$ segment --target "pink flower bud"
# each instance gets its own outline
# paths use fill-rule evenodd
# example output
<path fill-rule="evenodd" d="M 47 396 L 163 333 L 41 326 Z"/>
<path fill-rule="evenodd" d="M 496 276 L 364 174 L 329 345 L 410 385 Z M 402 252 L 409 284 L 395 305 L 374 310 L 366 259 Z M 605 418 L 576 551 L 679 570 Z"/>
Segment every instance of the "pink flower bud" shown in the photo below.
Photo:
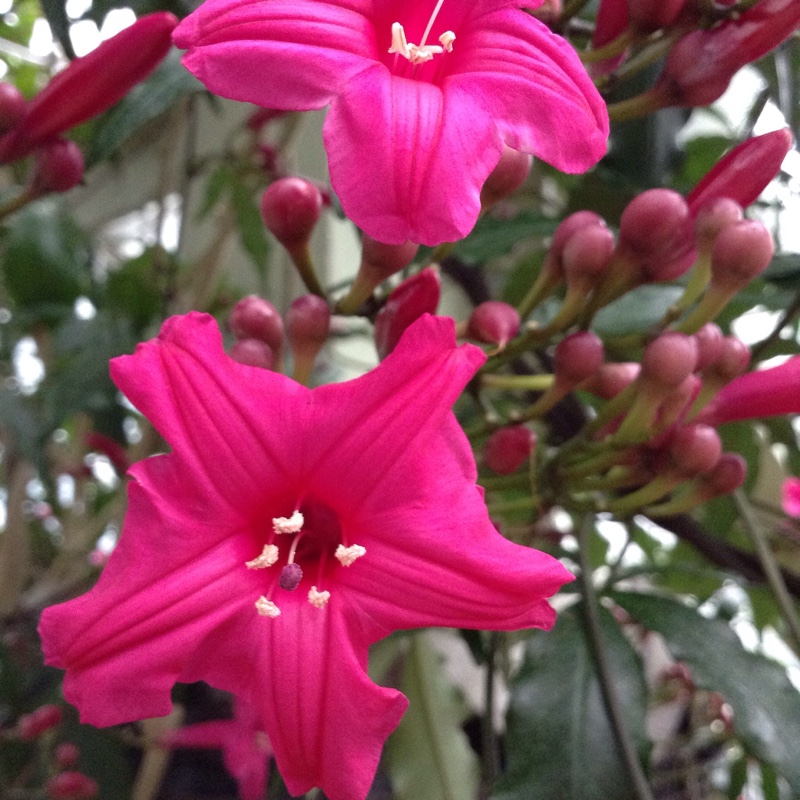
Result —
<path fill-rule="evenodd" d="M 685 426 L 677 431 L 670 445 L 670 456 L 677 469 L 684 475 L 688 477 L 711 471 L 716 465 L 721 457 L 722 447 L 719 435 L 713 427 L 697 423 L 693 423 Z"/>
<path fill-rule="evenodd" d="M 663 28 L 671 26 L 678 18 L 688 0 L 628 0 L 628 13 L 632 27 L 642 32 L 648 33 Z"/>
<path fill-rule="evenodd" d="M 56 747 L 55 754 L 55 761 L 59 768 L 66 769 L 76 764 L 80 756 L 80 752 L 77 746 L 70 742 L 62 742 Z"/>
<path fill-rule="evenodd" d="M 694 222 L 696 243 L 700 251 L 709 251 L 717 237 L 725 228 L 742 220 L 743 216 L 743 209 L 736 201 L 726 197 L 712 200 L 698 209 Z"/>
<path fill-rule="evenodd" d="M 744 483 L 747 471 L 747 463 L 743 457 L 736 453 L 723 453 L 712 471 L 705 476 L 704 482 L 711 487 L 716 497 L 732 493 Z"/>
<path fill-rule="evenodd" d="M 694 334 L 694 338 L 697 346 L 698 358 L 695 369 L 700 372 L 716 361 L 721 354 L 723 346 L 723 334 L 719 327 L 713 323 L 707 323 Z"/>
<path fill-rule="evenodd" d="M 796 518 L 800 517 L 800 479 L 792 476 L 784 480 L 781 487 L 781 505 L 784 513 L 791 517 Z"/>
<path fill-rule="evenodd" d="M 166 55 L 171 45 L 171 34 L 178 21 L 175 16 L 167 12 L 158 12 L 140 18 L 133 24 L 106 41 L 87 55 L 72 61 L 66 69 L 56 75 L 29 104 L 25 116 L 15 129 L 0 139 L 0 162 L 12 161 L 26 155 L 42 143 L 51 139 L 108 109 L 124 97 L 133 86 L 147 78 Z"/>
<path fill-rule="evenodd" d="M 375 342 L 380 359 L 385 358 L 395 347 L 404 331 L 417 319 L 426 313 L 434 314 L 438 306 L 441 290 L 439 274 L 436 269 L 429 267 L 405 281 L 393 290 L 375 320 Z"/>
<path fill-rule="evenodd" d="M 36 738 L 46 731 L 57 726 L 62 722 L 63 714 L 61 707 L 53 704 L 47 704 L 39 707 L 29 714 L 22 716 L 18 722 L 18 733 L 21 739 L 26 740 L 32 740 Z"/>
<path fill-rule="evenodd" d="M 771 235 L 762 223 L 754 220 L 742 220 L 728 226 L 720 232 L 714 243 L 712 250 L 712 287 L 721 289 L 728 293 L 735 292 L 746 286 L 768 266 L 774 253 L 774 244 Z"/>
<path fill-rule="evenodd" d="M 554 353 L 554 371 L 556 382 L 561 386 L 573 387 L 592 377 L 603 364 L 604 354 L 604 349 L 602 341 L 597 335 L 590 331 L 578 331 L 567 336 L 556 345 Z"/>
<path fill-rule="evenodd" d="M 615 396 L 634 381 L 640 372 L 640 364 L 633 362 L 624 363 L 604 363 L 584 385 L 584 389 L 604 399 L 609 399 Z"/>
<path fill-rule="evenodd" d="M 485 462 L 488 468 L 497 474 L 504 475 L 515 472 L 530 456 L 536 443 L 536 435 L 523 425 L 513 425 L 495 431 L 490 437 L 486 444 L 485 453 Z"/>
<path fill-rule="evenodd" d="M 512 194 L 522 186 L 529 174 L 532 162 L 532 155 L 512 149 L 509 145 L 504 145 L 500 160 L 488 177 L 481 191 L 480 199 L 482 208 L 487 208 Z"/>
<path fill-rule="evenodd" d="M 601 0 L 597 12 L 594 32 L 592 38 L 592 48 L 597 49 L 612 42 L 628 29 L 629 23 L 629 5 L 628 0 Z M 605 75 L 613 71 L 625 59 L 625 53 L 618 56 L 589 64 L 589 73 L 594 77 Z"/>
<path fill-rule="evenodd" d="M 228 320 L 228 326 L 237 339 L 257 339 L 267 344 L 276 353 L 280 353 L 283 342 L 284 330 L 283 321 L 278 311 L 272 303 L 256 295 L 249 295 L 238 301 L 232 310 Z"/>
<path fill-rule="evenodd" d="M 308 294 L 295 299 L 286 313 L 286 329 L 289 342 L 295 361 L 295 379 L 302 383 L 306 383 L 311 373 L 316 357 L 326 342 L 330 327 L 331 311 L 326 301 L 316 295 Z"/>
<path fill-rule="evenodd" d="M 4 134 L 17 126 L 25 114 L 27 103 L 24 97 L 17 87 L 9 83 L 0 83 L 0 134 Z"/>
<path fill-rule="evenodd" d="M 322 196 L 318 187 L 311 181 L 297 177 L 286 177 L 273 182 L 264 192 L 260 206 L 262 217 L 266 226 L 281 244 L 288 249 L 307 244 L 320 216 L 322 207 Z"/>
<path fill-rule="evenodd" d="M 565 245 L 562 254 L 562 264 L 567 284 L 580 283 L 588 290 L 602 277 L 609 265 L 615 244 L 613 232 L 602 223 L 581 228 L 572 235 Z"/>
<path fill-rule="evenodd" d="M 694 30 L 682 38 L 673 46 L 655 89 L 656 94 L 661 94 L 671 105 L 704 106 L 716 101 L 724 92 L 734 74 L 743 66 L 757 60 L 776 47 L 794 32 L 800 24 L 800 4 L 794 0 L 761 0 L 752 7 L 712 28 Z"/>
<path fill-rule="evenodd" d="M 83 178 L 84 166 L 83 156 L 77 145 L 69 140 L 56 140 L 41 146 L 35 152 L 35 162 L 32 173 L 31 184 L 31 190 L 36 196 L 54 192 L 63 193 L 80 184 Z"/>
<path fill-rule="evenodd" d="M 518 311 L 512 306 L 504 302 L 498 301 L 487 301 L 478 305 L 473 311 L 468 321 L 467 332 L 469 337 L 485 343 L 494 344 L 501 348 L 517 335 L 521 322 Z"/>
<path fill-rule="evenodd" d="M 792 147 L 793 138 L 790 130 L 786 128 L 749 139 L 735 147 L 716 163 L 714 167 L 704 176 L 686 198 L 693 216 L 711 201 L 723 197 L 730 198 L 744 208 L 753 203 L 778 172 L 786 155 Z"/>
<path fill-rule="evenodd" d="M 677 387 L 695 370 L 698 359 L 698 345 L 694 338 L 677 332 L 666 332 L 657 337 L 645 347 L 641 362 L 641 379 L 649 384 L 664 387 Z"/>
<path fill-rule="evenodd" d="M 250 366 L 260 367 L 266 369 L 272 369 L 275 361 L 275 356 L 271 347 L 262 340 L 253 338 L 245 338 L 237 341 L 231 348 L 229 354 L 231 358 L 239 363 Z"/>
<path fill-rule="evenodd" d="M 745 372 L 750 362 L 750 352 L 747 346 L 740 340 L 732 335 L 723 338 L 718 358 L 703 372 L 713 372 L 722 381 L 726 383 L 736 378 Z"/>
<path fill-rule="evenodd" d="M 65 771 L 54 776 L 46 784 L 45 790 L 49 800 L 91 800 L 98 795 L 99 787 L 94 780 L 78 771 Z"/>
<path fill-rule="evenodd" d="M 560 223 L 556 229 L 543 266 L 543 271 L 549 272 L 554 279 L 563 280 L 563 267 L 562 260 L 564 248 L 569 240 L 577 231 L 590 226 L 605 226 L 605 222 L 596 212 L 586 211 L 578 211 L 568 216 Z"/>

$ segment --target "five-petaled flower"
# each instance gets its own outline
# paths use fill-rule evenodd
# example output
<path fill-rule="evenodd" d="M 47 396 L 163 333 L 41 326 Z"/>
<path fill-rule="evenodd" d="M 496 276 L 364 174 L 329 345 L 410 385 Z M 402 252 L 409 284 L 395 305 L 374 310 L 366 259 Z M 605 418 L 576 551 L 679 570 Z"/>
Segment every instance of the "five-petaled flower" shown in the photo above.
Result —
<path fill-rule="evenodd" d="M 331 106 L 323 131 L 332 181 L 346 214 L 375 240 L 391 243 L 414 242 L 432 245 L 465 237 L 480 214 L 480 188 L 500 158 L 504 145 L 539 157 L 565 172 L 584 172 L 605 153 L 608 128 L 606 107 L 570 45 L 521 8 L 518 0 L 315 0 L 207 0 L 175 30 L 174 43 L 188 50 L 183 63 L 213 92 L 234 99 L 287 110 L 308 110 Z"/>
<path fill-rule="evenodd" d="M 412 325 L 380 366 L 357 380 L 309 389 L 282 375 L 235 362 L 224 353 L 219 331 L 212 317 L 195 313 L 166 321 L 159 338 L 112 362 L 112 378 L 139 410 L 149 417 L 173 451 L 141 461 L 130 469 L 129 510 L 120 540 L 95 588 L 85 595 L 44 611 L 40 627 L 47 663 L 66 668 L 64 695 L 79 708 L 84 722 L 106 725 L 169 713 L 174 682 L 203 680 L 232 692 L 256 709 L 290 793 L 299 795 L 319 785 L 331 800 L 364 800 L 384 743 L 408 704 L 399 692 L 373 684 L 365 670 L 369 645 L 397 629 L 434 625 L 504 629 L 552 626 L 556 614 L 545 599 L 572 577 L 553 557 L 508 541 L 496 531 L 487 514 L 470 447 L 450 408 L 485 356 L 473 345 L 456 346 L 453 320 L 425 315 Z"/>

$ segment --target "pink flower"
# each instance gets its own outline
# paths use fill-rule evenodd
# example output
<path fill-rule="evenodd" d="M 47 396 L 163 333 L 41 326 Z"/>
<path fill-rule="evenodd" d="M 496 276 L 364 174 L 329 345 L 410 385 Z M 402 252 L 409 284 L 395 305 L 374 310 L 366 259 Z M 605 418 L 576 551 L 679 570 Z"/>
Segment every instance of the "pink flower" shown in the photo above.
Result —
<path fill-rule="evenodd" d="M 480 189 L 502 154 L 503 144 L 535 155 L 566 172 L 580 172 L 592 166 L 605 152 L 608 127 L 606 108 L 570 45 L 520 8 L 513 0 L 371 0 L 207 0 L 175 30 L 174 42 L 188 51 L 183 64 L 216 94 L 273 108 L 304 111 L 331 105 L 323 132 L 333 186 L 347 215 L 375 240 L 398 245 L 407 240 L 430 245 L 462 238 L 472 229 L 480 210 Z"/>
<path fill-rule="evenodd" d="M 268 738 L 259 726 L 255 710 L 237 699 L 234 704 L 234 718 L 229 720 L 215 720 L 188 725 L 170 733 L 162 740 L 161 744 L 170 747 L 221 749 L 226 770 L 237 780 L 241 800 L 263 800 L 269 775 L 269 759 L 272 753 Z"/>
<path fill-rule="evenodd" d="M 782 483 L 782 506 L 785 513 L 791 517 L 800 518 L 800 478 L 793 477 L 789 477 Z"/>
<path fill-rule="evenodd" d="M 319 785 L 331 800 L 363 800 L 369 789 L 385 738 L 395 728 L 408 702 L 399 692 L 372 684 L 366 672 L 368 646 L 394 630 L 433 625 L 503 629 L 552 626 L 556 615 L 545 599 L 572 577 L 556 559 L 503 539 L 489 520 L 470 447 L 449 408 L 485 358 L 475 346 L 456 347 L 454 321 L 426 315 L 410 326 L 395 349 L 376 369 L 355 381 L 309 389 L 280 374 L 240 364 L 225 356 L 218 327 L 212 317 L 195 313 L 167 320 L 159 337 L 112 362 L 112 378 L 135 406 L 149 417 L 173 451 L 138 463 L 130 469 L 129 510 L 120 540 L 95 588 L 84 596 L 45 610 L 40 628 L 47 664 L 67 668 L 63 691 L 87 723 L 106 725 L 169 713 L 174 682 L 204 680 L 254 706 L 290 793 L 298 796 Z"/>
<path fill-rule="evenodd" d="M 701 415 L 702 422 L 712 425 L 719 425 L 729 422 L 749 419 L 800 413 L 800 356 L 796 356 L 775 367 L 749 372 L 736 378 L 723 388 Z"/>

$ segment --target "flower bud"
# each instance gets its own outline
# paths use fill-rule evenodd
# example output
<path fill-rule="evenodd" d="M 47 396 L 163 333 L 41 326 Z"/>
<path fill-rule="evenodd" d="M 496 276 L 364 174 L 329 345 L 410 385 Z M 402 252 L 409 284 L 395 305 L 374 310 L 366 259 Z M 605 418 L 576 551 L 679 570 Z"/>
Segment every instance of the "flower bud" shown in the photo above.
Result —
<path fill-rule="evenodd" d="M 505 144 L 498 163 L 488 177 L 481 191 L 480 199 L 482 208 L 486 209 L 517 191 L 523 184 L 528 176 L 532 162 L 532 155 L 515 150 Z"/>
<path fill-rule="evenodd" d="M 567 336 L 556 345 L 554 353 L 554 373 L 557 384 L 572 388 L 593 376 L 602 365 L 604 357 L 604 349 L 602 341 L 596 334 L 590 331 L 578 331 Z"/>
<path fill-rule="evenodd" d="M 722 352 L 723 344 L 723 334 L 719 327 L 713 323 L 707 323 L 694 334 L 694 338 L 697 346 L 698 360 L 695 368 L 698 372 L 704 370 L 718 359 Z"/>
<path fill-rule="evenodd" d="M 354 313 L 371 295 L 375 288 L 385 280 L 409 265 L 415 256 L 419 248 L 418 244 L 408 241 L 398 245 L 381 243 L 364 233 L 362 243 L 362 257 L 359 270 L 348 294 L 337 305 L 337 312 L 344 314 Z"/>
<path fill-rule="evenodd" d="M 28 741 L 36 738 L 46 731 L 57 726 L 62 722 L 63 714 L 61 707 L 53 704 L 46 704 L 39 707 L 29 714 L 23 716 L 19 719 L 18 726 L 18 733 L 21 739 Z"/>
<path fill-rule="evenodd" d="M 288 113 L 287 111 L 261 107 L 253 112 L 248 118 L 246 122 L 247 128 L 252 131 L 258 132 L 266 125 L 270 122 L 283 116 Z"/>
<path fill-rule="evenodd" d="M 306 383 L 311 374 L 315 360 L 325 343 L 330 329 L 330 308 L 325 300 L 315 295 L 308 294 L 297 298 L 291 305 L 286 314 L 286 329 L 289 342 L 295 360 L 294 379 L 301 383 Z"/>
<path fill-rule="evenodd" d="M 157 12 L 140 18 L 130 26 L 104 42 L 88 54 L 71 62 L 62 72 L 58 73 L 28 105 L 27 112 L 18 126 L 0 140 L 0 162 L 13 161 L 29 153 L 41 144 L 103 112 L 123 98 L 133 86 L 147 78 L 171 48 L 171 35 L 179 20 L 169 12 Z"/>
<path fill-rule="evenodd" d="M 628 0 L 601 0 L 598 8 L 592 40 L 592 48 L 596 50 L 614 41 L 629 28 L 629 5 Z M 606 75 L 614 71 L 624 59 L 627 54 L 623 53 L 617 56 L 588 64 L 589 73 L 594 77 Z"/>
<path fill-rule="evenodd" d="M 12 84 L 4 82 L 0 84 L 0 135 L 5 134 L 18 125 L 24 116 L 26 112 L 27 103 L 24 97 L 17 87 Z"/>
<path fill-rule="evenodd" d="M 771 235 L 762 223 L 754 220 L 742 220 L 726 227 L 717 237 L 712 248 L 712 287 L 724 292 L 728 295 L 738 292 L 768 267 L 774 253 L 774 244 Z"/>
<path fill-rule="evenodd" d="M 467 336 L 483 343 L 495 344 L 501 349 L 518 334 L 521 322 L 519 312 L 512 306 L 502 301 L 487 301 L 478 305 L 473 311 L 469 319 L 467 327 Z"/>
<path fill-rule="evenodd" d="M 385 358 L 395 347 L 403 333 L 413 322 L 425 313 L 435 314 L 438 306 L 441 290 L 439 273 L 435 268 L 429 267 L 407 279 L 392 291 L 383 307 L 375 318 L 375 342 L 380 359 Z"/>
<path fill-rule="evenodd" d="M 574 234 L 583 228 L 598 226 L 606 227 L 605 221 L 595 212 L 585 210 L 576 212 L 568 216 L 559 224 L 554 233 L 552 241 L 545 259 L 543 270 L 548 270 L 561 281 L 563 278 L 563 255 L 565 247 Z"/>
<path fill-rule="evenodd" d="M 71 742 L 62 742 L 56 747 L 55 754 L 55 760 L 58 768 L 65 769 L 75 765 L 80 757 L 80 752 L 77 746 Z"/>
<path fill-rule="evenodd" d="M 63 193 L 80 184 L 83 178 L 84 166 L 83 156 L 77 145 L 69 140 L 56 140 L 42 146 L 35 151 L 35 160 L 31 180 L 31 190 L 34 195 L 38 196 L 52 192 Z"/>
<path fill-rule="evenodd" d="M 747 470 L 747 463 L 743 457 L 737 453 L 723 453 L 712 471 L 705 476 L 704 480 L 713 491 L 715 496 L 730 494 L 740 487 L 745 481 Z"/>
<path fill-rule="evenodd" d="M 289 250 L 307 244 L 321 214 L 322 196 L 318 187 L 310 181 L 299 177 L 286 177 L 273 182 L 265 191 L 262 197 L 260 208 L 265 225 L 281 244 Z"/>
<path fill-rule="evenodd" d="M 722 453 L 722 447 L 720 438 L 715 428 L 704 424 L 694 423 L 685 426 L 677 431 L 670 445 L 670 455 L 675 466 L 684 476 L 690 477 L 700 474 L 709 472 L 717 465 Z"/>
<path fill-rule="evenodd" d="M 610 399 L 618 394 L 635 380 L 640 371 L 640 364 L 633 362 L 602 364 L 599 368 L 584 385 L 584 389 L 604 399 Z"/>
<path fill-rule="evenodd" d="M 641 362 L 641 380 L 655 387 L 677 387 L 695 370 L 698 359 L 698 345 L 694 338 L 677 332 L 666 332 L 657 337 L 645 347 Z"/>
<path fill-rule="evenodd" d="M 729 336 L 723 338 L 718 358 L 703 372 L 712 372 L 726 383 L 743 374 L 749 365 L 750 361 L 750 352 L 746 344 L 734 336 Z"/>
<path fill-rule="evenodd" d="M 272 369 L 275 362 L 275 356 L 271 347 L 262 340 L 253 338 L 245 338 L 237 341 L 231 348 L 229 354 L 231 358 L 239 363 L 250 366 L 259 367 L 266 369 Z"/>
<path fill-rule="evenodd" d="M 713 200 L 724 197 L 734 200 L 744 209 L 754 202 L 778 172 L 785 157 L 792 146 L 793 138 L 790 130 L 786 128 L 749 139 L 735 147 L 718 161 L 686 197 L 692 216 Z"/>
<path fill-rule="evenodd" d="M 694 221 L 695 237 L 698 250 L 702 252 L 710 250 L 718 235 L 727 227 L 742 220 L 743 216 L 743 209 L 736 201 L 726 197 L 712 200 L 698 209 Z"/>
<path fill-rule="evenodd" d="M 530 456 L 536 443 L 536 435 L 523 425 L 513 425 L 496 430 L 487 441 L 484 455 L 487 467 L 497 474 L 504 475 L 515 472 Z"/>
<path fill-rule="evenodd" d="M 99 794 L 99 787 L 94 780 L 78 771 L 65 771 L 54 776 L 47 783 L 45 789 L 47 797 L 51 800 L 91 800 Z"/>
<path fill-rule="evenodd" d="M 276 353 L 280 353 L 283 342 L 284 330 L 283 321 L 278 311 L 272 303 L 256 295 L 249 295 L 238 301 L 233 308 L 228 319 L 228 326 L 237 339 L 257 339 L 267 344 Z"/>

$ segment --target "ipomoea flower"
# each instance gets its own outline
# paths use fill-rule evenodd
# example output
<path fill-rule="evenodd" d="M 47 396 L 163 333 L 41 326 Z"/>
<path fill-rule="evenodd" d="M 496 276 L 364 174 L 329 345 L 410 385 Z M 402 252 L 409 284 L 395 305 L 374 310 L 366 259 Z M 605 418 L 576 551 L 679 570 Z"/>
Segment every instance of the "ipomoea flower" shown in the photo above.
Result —
<path fill-rule="evenodd" d="M 480 209 L 480 189 L 507 146 L 539 157 L 566 172 L 583 172 L 605 153 L 608 130 L 607 109 L 570 45 L 520 8 L 514 0 L 207 0 L 175 30 L 174 43 L 189 50 L 183 62 L 215 94 L 274 108 L 303 111 L 331 105 L 323 132 L 333 186 L 347 215 L 375 240 L 398 245 L 407 240 L 430 245 L 463 238 L 472 229 Z"/>
<path fill-rule="evenodd" d="M 454 321 L 425 315 L 408 329 L 393 352 L 377 368 L 355 381 L 309 389 L 280 374 L 236 362 L 226 355 L 214 319 L 196 313 L 167 320 L 159 337 L 112 362 L 112 378 L 138 409 L 149 417 L 173 451 L 141 461 L 130 469 L 129 510 L 120 540 L 95 588 L 84 596 L 45 610 L 40 628 L 47 663 L 66 668 L 64 695 L 80 709 L 82 721 L 102 726 L 169 713 L 174 682 L 202 680 L 233 693 L 256 709 L 290 793 L 298 796 L 319 785 L 331 800 L 363 800 L 369 789 L 385 738 L 395 728 L 408 703 L 398 691 L 373 684 L 366 672 L 368 646 L 396 629 L 435 625 L 497 629 L 552 626 L 556 614 L 545 599 L 572 577 L 555 558 L 510 542 L 497 532 L 488 516 L 469 445 L 450 408 L 485 357 L 474 345 L 456 346 Z"/>

